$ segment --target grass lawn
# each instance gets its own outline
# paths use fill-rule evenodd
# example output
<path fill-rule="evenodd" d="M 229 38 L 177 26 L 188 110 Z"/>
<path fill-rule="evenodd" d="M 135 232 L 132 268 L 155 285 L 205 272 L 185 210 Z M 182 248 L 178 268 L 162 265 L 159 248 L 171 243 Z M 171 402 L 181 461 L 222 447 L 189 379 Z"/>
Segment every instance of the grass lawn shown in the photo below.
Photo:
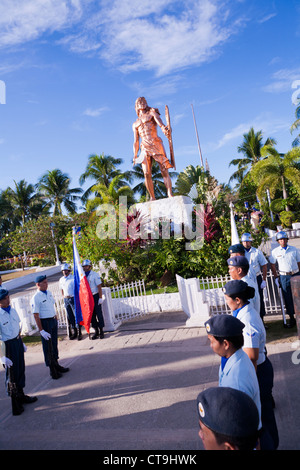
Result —
<path fill-rule="evenodd" d="M 1 270 L 0 273 L 3 282 L 13 279 L 17 278 L 22 277 L 28 274 L 35 273 L 36 271 L 36 267 L 33 267 L 32 269 L 10 272 L 12 273 L 1 274 Z"/>
<path fill-rule="evenodd" d="M 298 339 L 297 328 L 296 326 L 290 329 L 288 328 L 284 328 L 283 325 L 283 321 L 281 320 L 277 320 L 273 321 L 270 321 L 266 322 L 266 326 L 268 327 L 267 332 L 267 343 L 286 342 L 296 342 Z"/>

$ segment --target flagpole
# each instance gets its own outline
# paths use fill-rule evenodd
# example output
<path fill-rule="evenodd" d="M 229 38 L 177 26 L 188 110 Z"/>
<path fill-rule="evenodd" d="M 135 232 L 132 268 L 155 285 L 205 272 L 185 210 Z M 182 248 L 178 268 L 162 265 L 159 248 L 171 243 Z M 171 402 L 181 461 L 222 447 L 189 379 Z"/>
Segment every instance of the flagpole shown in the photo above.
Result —
<path fill-rule="evenodd" d="M 233 210 L 234 206 L 232 202 L 230 202 L 229 207 L 230 207 L 231 223 L 231 243 L 232 245 L 240 243 L 239 242 L 239 238 L 237 229 L 235 221 L 234 216 Z"/>
<path fill-rule="evenodd" d="M 195 117 L 194 113 L 193 104 L 191 104 L 193 116 L 194 123 L 196 134 L 198 146 L 198 148 L 200 156 L 201 164 L 204 169 L 204 165 L 202 155 L 200 144 L 197 128 Z"/>

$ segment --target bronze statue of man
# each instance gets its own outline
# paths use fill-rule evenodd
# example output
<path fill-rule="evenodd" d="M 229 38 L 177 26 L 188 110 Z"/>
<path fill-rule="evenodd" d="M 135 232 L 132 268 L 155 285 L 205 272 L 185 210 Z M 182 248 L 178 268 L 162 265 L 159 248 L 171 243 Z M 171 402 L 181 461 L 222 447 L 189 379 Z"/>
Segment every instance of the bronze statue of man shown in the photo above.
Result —
<path fill-rule="evenodd" d="M 145 178 L 145 184 L 150 196 L 150 200 L 155 200 L 154 190 L 152 178 L 152 165 L 153 159 L 158 163 L 162 174 L 167 191 L 168 197 L 172 197 L 172 184 L 168 169 L 173 167 L 167 157 L 162 140 L 157 133 L 157 125 L 161 128 L 165 136 L 168 138 L 170 137 L 170 129 L 162 123 L 158 109 L 152 108 L 149 107 L 145 98 L 140 96 L 135 103 L 135 108 L 138 118 L 133 124 L 134 140 L 133 148 L 134 154 L 133 164 L 141 163 Z M 139 147 L 141 151 L 139 157 L 138 156 Z M 139 162 L 136 162 L 138 157 Z"/>

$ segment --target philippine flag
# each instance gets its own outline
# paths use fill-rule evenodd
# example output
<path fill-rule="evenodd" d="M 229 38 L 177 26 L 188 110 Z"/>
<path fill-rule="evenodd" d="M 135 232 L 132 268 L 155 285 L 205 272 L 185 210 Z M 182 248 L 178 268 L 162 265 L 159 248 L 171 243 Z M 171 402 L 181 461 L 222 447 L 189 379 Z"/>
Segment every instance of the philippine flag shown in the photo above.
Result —
<path fill-rule="evenodd" d="M 77 231 L 73 230 L 73 250 L 74 292 L 74 297 L 76 320 L 77 324 L 83 325 L 89 335 L 90 329 L 90 325 L 93 312 L 94 308 L 94 300 L 89 284 L 82 267 L 76 243 L 75 235 Z"/>

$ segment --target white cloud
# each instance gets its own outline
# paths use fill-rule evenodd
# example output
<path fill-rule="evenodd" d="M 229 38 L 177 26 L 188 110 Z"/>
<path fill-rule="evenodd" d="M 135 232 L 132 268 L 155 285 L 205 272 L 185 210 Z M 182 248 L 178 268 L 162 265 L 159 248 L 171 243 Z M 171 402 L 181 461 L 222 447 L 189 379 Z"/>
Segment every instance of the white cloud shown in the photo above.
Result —
<path fill-rule="evenodd" d="M 0 47 L 11 46 L 23 43 L 37 38 L 46 31 L 50 32 L 59 30 L 64 27 L 78 21 L 82 14 L 82 8 L 79 0 L 1 0 L 0 7 Z"/>
<path fill-rule="evenodd" d="M 103 0 L 99 2 L 95 0 L 0 0 L 0 47 L 19 45 L 31 40 L 40 39 L 44 33 L 60 32 L 60 38 L 56 38 L 57 43 L 69 48 L 72 52 L 95 54 L 123 72 L 146 70 L 154 70 L 158 77 L 192 66 L 199 65 L 211 59 L 219 52 L 220 46 L 241 28 L 241 19 L 233 17 L 229 0 L 187 0 L 183 2 L 179 0 Z"/>
<path fill-rule="evenodd" d="M 279 118 L 275 118 L 268 113 L 263 113 L 252 120 L 244 123 L 239 124 L 224 134 L 219 140 L 216 144 L 210 143 L 208 147 L 212 150 L 217 150 L 231 143 L 231 142 L 239 139 L 241 144 L 243 139 L 243 135 L 249 132 L 250 128 L 253 127 L 255 132 L 257 132 L 261 130 L 265 139 L 276 136 L 277 133 L 283 130 L 289 130 L 290 126 L 290 122 L 287 122 Z"/>
<path fill-rule="evenodd" d="M 272 76 L 272 82 L 263 88 L 264 91 L 270 93 L 278 93 L 285 92 L 291 90 L 293 81 L 300 79 L 300 67 L 292 69 L 281 69 L 275 72 Z"/>
<path fill-rule="evenodd" d="M 0 47 L 23 45 L 28 41 L 43 39 L 43 35 L 55 32 L 59 33 L 55 38 L 56 44 L 67 48 L 75 53 L 97 56 L 108 64 L 124 73 L 149 70 L 154 72 L 158 78 L 194 66 L 199 66 L 220 54 L 221 46 L 242 27 L 242 19 L 237 17 L 231 2 L 223 0 L 187 0 L 183 2 L 179 0 L 102 0 L 101 2 L 94 0 L 0 0 Z M 177 90 L 176 83 L 173 82 L 169 90 L 173 87 Z M 157 93 L 153 85 L 153 97 Z"/>
<path fill-rule="evenodd" d="M 88 108 L 82 113 L 85 115 L 91 117 L 97 117 L 104 113 L 104 112 L 108 110 L 108 108 L 106 107 L 99 107 L 101 108 L 97 108 L 91 109 L 93 108 Z"/>
<path fill-rule="evenodd" d="M 198 65 L 211 59 L 221 45 L 235 32 L 237 25 L 234 21 L 226 24 L 224 20 L 227 16 L 227 10 L 222 7 L 222 3 L 215 0 L 196 1 L 190 0 L 184 2 L 184 9 L 181 2 L 138 2 L 136 0 L 128 5 L 129 11 L 135 13 L 129 16 L 122 11 L 117 20 L 111 14 L 105 27 L 105 37 L 106 47 L 102 54 L 107 61 L 118 65 L 123 72 L 145 70 L 155 70 L 157 75 L 161 76 L 194 65 Z M 114 1 L 112 9 L 121 3 Z M 148 9 L 142 9 L 144 3 L 148 4 Z"/>
<path fill-rule="evenodd" d="M 264 23 L 277 16 L 277 13 L 273 12 L 275 13 L 271 13 L 258 20 L 258 23 Z"/>

